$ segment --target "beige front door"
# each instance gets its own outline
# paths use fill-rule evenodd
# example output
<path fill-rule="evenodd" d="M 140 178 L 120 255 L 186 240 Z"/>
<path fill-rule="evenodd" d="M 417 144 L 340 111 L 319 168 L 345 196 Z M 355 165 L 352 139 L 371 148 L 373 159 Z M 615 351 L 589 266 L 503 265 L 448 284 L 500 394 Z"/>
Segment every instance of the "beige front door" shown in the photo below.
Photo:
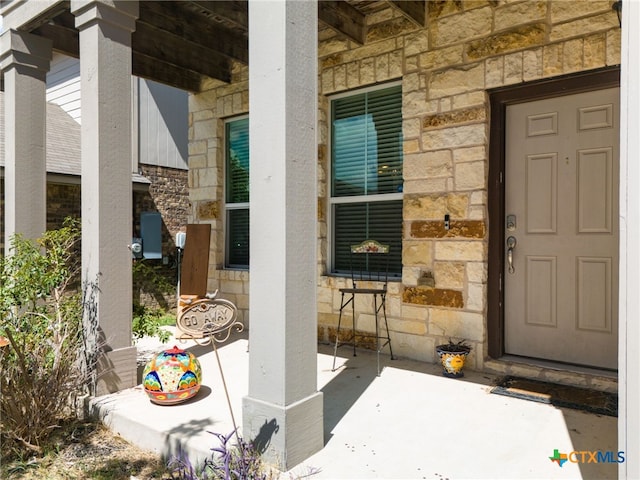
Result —
<path fill-rule="evenodd" d="M 509 354 L 609 369 L 617 369 L 618 235 L 618 199 L 619 89 L 613 88 L 508 106 L 506 114 L 505 217 L 505 268 L 504 277 L 505 352 Z"/>

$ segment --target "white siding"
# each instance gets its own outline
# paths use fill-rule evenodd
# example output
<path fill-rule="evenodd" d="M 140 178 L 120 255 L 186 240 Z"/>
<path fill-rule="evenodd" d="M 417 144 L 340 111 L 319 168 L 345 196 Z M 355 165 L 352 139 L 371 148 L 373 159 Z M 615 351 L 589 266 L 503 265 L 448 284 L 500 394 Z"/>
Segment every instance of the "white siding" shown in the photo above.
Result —
<path fill-rule="evenodd" d="M 80 77 L 80 64 L 78 59 L 55 53 L 54 52 L 50 70 L 47 75 L 47 85 L 46 100 L 60 106 L 75 120 L 81 124 Z"/>

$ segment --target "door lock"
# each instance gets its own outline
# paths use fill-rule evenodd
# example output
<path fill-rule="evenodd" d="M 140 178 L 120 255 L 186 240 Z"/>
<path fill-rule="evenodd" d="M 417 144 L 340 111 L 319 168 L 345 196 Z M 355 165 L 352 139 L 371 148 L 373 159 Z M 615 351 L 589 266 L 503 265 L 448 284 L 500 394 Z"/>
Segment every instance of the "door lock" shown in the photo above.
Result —
<path fill-rule="evenodd" d="M 517 225 L 516 224 L 516 215 L 507 215 L 506 222 L 506 229 L 509 231 L 515 231 Z"/>

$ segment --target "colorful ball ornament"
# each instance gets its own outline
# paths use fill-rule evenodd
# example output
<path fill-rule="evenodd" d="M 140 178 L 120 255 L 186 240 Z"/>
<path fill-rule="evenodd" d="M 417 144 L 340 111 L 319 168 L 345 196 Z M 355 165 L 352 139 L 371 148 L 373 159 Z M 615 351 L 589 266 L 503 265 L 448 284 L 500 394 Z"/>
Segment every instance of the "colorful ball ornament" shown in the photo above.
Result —
<path fill-rule="evenodd" d="M 199 360 L 191 353 L 174 346 L 173 348 L 157 353 L 146 365 L 142 376 L 144 389 L 152 402 L 162 405 L 170 405 L 183 402 L 193 397 L 200 389 L 202 378 L 201 366 Z"/>

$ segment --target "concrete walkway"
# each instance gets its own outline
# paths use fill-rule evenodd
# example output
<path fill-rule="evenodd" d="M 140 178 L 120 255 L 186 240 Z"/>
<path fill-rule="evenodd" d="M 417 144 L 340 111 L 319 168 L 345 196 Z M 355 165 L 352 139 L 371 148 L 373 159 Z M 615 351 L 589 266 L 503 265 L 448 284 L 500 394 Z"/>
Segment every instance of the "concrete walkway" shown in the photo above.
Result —
<path fill-rule="evenodd" d="M 562 454 L 579 451 L 617 452 L 617 418 L 604 416 L 491 394 L 490 389 L 494 376 L 477 372 L 466 372 L 464 379 L 444 379 L 438 366 L 407 360 L 392 360 L 382 355 L 384 369 L 377 378 L 375 355 L 364 350 L 352 358 L 347 347 L 341 350 L 341 368 L 331 373 L 332 348 L 320 345 L 318 357 L 318 387 L 324 394 L 325 448 L 281 477 L 287 479 L 302 478 L 309 474 L 316 479 L 465 479 L 574 478 L 611 479 L 617 477 L 617 463 L 586 463 L 590 457 L 585 453 L 585 463 L 564 462 L 562 467 L 549 459 L 556 449 Z M 113 430 L 131 442 L 169 457 L 184 449 L 194 461 L 202 461 L 217 443 L 211 432 L 227 434 L 234 429 L 212 346 L 198 346 L 191 343 L 177 345 L 191 351 L 199 358 L 204 371 L 203 386 L 197 396 L 187 403 L 171 406 L 159 406 L 151 403 L 141 387 L 98 398 L 92 402 L 93 411 Z M 218 349 L 237 425 L 242 426 L 242 397 L 248 393 L 248 343 L 246 334 L 238 334 Z M 140 350 L 159 350 L 172 347 L 147 341 L 139 345 Z"/>

